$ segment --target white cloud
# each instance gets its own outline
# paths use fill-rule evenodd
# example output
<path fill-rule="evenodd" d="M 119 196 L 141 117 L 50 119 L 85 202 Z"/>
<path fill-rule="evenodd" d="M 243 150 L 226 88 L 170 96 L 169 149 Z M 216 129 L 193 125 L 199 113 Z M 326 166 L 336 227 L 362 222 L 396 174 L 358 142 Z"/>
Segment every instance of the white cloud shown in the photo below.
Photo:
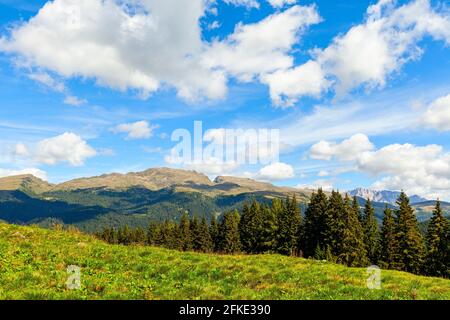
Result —
<path fill-rule="evenodd" d="M 287 5 L 291 5 L 296 3 L 298 1 L 296 0 L 268 0 L 268 1 L 273 7 L 277 8 L 281 8 Z"/>
<path fill-rule="evenodd" d="M 16 170 L 17 169 L 1 169 L 0 167 L 0 177 L 6 177 L 10 176 L 23 175 L 30 174 L 43 180 L 47 181 L 47 173 L 44 171 L 40 169 L 34 168 L 28 168 Z"/>
<path fill-rule="evenodd" d="M 326 191 L 330 191 L 334 190 L 334 186 L 332 181 L 328 180 L 320 179 L 318 180 L 316 180 L 311 183 L 307 184 L 300 184 L 296 185 L 296 188 L 301 189 L 308 189 L 317 190 L 318 188 L 322 188 L 322 190 Z"/>
<path fill-rule="evenodd" d="M 221 68 L 228 73 L 242 81 L 252 81 L 256 76 L 281 69 L 285 69 L 293 66 L 293 57 L 288 54 L 292 49 L 293 45 L 299 41 L 299 36 L 305 31 L 308 26 L 318 23 L 321 19 L 315 7 L 316 6 L 294 6 L 284 11 L 275 13 L 256 23 L 245 25 L 241 23 L 236 26 L 234 33 L 229 36 L 223 41 L 214 41 L 204 55 L 204 59 L 210 68 Z"/>
<path fill-rule="evenodd" d="M 436 129 L 440 131 L 450 131 L 450 94 L 446 95 L 437 99 L 429 105 L 424 115 L 424 123 L 425 125 Z"/>
<path fill-rule="evenodd" d="M 80 166 L 84 164 L 85 160 L 96 155 L 97 151 L 90 146 L 79 136 L 73 133 L 67 132 L 63 134 L 52 138 L 42 140 L 37 143 L 36 146 L 33 157 L 37 162 L 50 165 L 54 165 L 60 162 L 67 162 L 73 166 Z"/>
<path fill-rule="evenodd" d="M 14 156 L 23 157 L 25 157 L 29 155 L 29 151 L 27 147 L 27 146 L 22 143 L 17 143 L 15 147 L 13 153 Z"/>
<path fill-rule="evenodd" d="M 272 181 L 289 179 L 294 177 L 294 170 L 292 166 L 288 164 L 280 162 L 277 162 L 266 166 L 260 169 L 254 177 L 255 179 L 262 180 Z"/>
<path fill-rule="evenodd" d="M 347 32 L 334 38 L 330 45 L 324 49 L 312 50 L 313 60 L 301 65 L 286 69 L 278 70 L 273 74 L 264 77 L 262 81 L 269 85 L 273 104 L 281 106 L 291 106 L 304 96 L 318 96 L 329 88 L 333 88 L 337 95 L 341 96 L 362 85 L 367 89 L 385 86 L 386 82 L 391 75 L 400 70 L 406 62 L 420 58 L 423 50 L 419 45 L 419 41 L 428 35 L 437 40 L 442 40 L 450 44 L 450 17 L 432 8 L 428 0 L 418 0 L 412 1 L 402 6 L 396 7 L 395 2 L 388 0 L 381 0 L 376 4 L 368 7 L 365 22 L 354 26 Z"/>
<path fill-rule="evenodd" d="M 79 106 L 87 103 L 87 101 L 70 94 L 70 92 L 67 88 L 63 82 L 56 79 L 46 72 L 38 71 L 40 72 L 36 72 L 28 74 L 28 78 L 41 84 L 49 88 L 54 91 L 61 93 L 65 95 L 64 102 L 66 104 L 74 106 Z"/>
<path fill-rule="evenodd" d="M 416 0 L 396 8 L 393 1 L 382 0 L 368 8 L 366 22 L 352 27 L 346 34 L 336 37 L 327 49 L 316 51 L 316 58 L 326 73 L 337 79 L 336 90 L 338 94 L 342 94 L 361 85 L 369 87 L 383 87 L 387 79 L 393 72 L 397 71 L 408 61 L 416 59 L 421 56 L 422 50 L 417 43 L 426 35 L 430 35 L 437 40 L 443 40 L 450 44 L 450 18 L 444 14 L 440 14 L 431 7 L 428 0 Z"/>
<path fill-rule="evenodd" d="M 340 160 L 346 161 L 353 160 L 361 154 L 361 153 L 372 150 L 374 147 L 367 136 L 363 134 L 356 134 L 351 137 L 339 143 L 330 142 L 323 140 L 313 145 L 310 150 L 310 158 L 318 160 L 331 160 L 332 157 L 336 157 L 339 161 Z"/>
<path fill-rule="evenodd" d="M 138 122 L 130 123 L 126 123 L 118 125 L 114 128 L 113 127 L 112 132 L 117 133 L 127 133 L 127 139 L 143 139 L 150 138 L 153 134 L 153 130 L 159 126 L 150 126 L 150 124 L 146 121 L 136 121 Z"/>
<path fill-rule="evenodd" d="M 320 170 L 317 175 L 319 177 L 325 177 L 330 175 L 330 173 L 326 170 Z"/>
<path fill-rule="evenodd" d="M 87 103 L 87 100 L 78 98 L 78 97 L 71 95 L 69 95 L 65 97 L 64 102 L 66 104 L 74 106 L 80 106 Z"/>
<path fill-rule="evenodd" d="M 398 7 L 394 1 L 381 0 L 368 8 L 364 23 L 354 26 L 347 32 L 334 38 L 328 48 L 313 50 L 312 59 L 304 64 L 295 66 L 293 50 L 308 27 L 322 21 L 315 6 L 294 5 L 295 0 L 269 0 L 270 4 L 279 10 L 258 22 L 247 24 L 239 23 L 232 34 L 221 40 L 203 41 L 200 19 L 208 12 L 213 12 L 212 1 L 200 0 L 56 0 L 48 3 L 33 18 L 12 28 L 9 36 L 0 38 L 0 50 L 16 56 L 15 60 L 19 66 L 39 72 L 37 81 L 48 82 L 57 90 L 63 90 L 63 85 L 42 77 L 47 71 L 63 79 L 73 78 L 94 79 L 99 85 L 121 90 L 137 90 L 141 96 L 146 98 L 161 88 L 174 87 L 181 98 L 192 101 L 199 98 L 220 99 L 226 95 L 228 77 L 234 77 L 241 81 L 261 81 L 269 86 L 272 100 L 277 106 L 291 106 L 304 96 L 318 97 L 331 88 L 341 95 L 361 86 L 368 88 L 383 87 L 390 76 L 401 69 L 406 62 L 420 57 L 422 50 L 418 44 L 426 35 L 450 44 L 450 19 L 442 8 L 432 8 L 428 0 L 415 0 Z M 231 4 L 257 7 L 259 2 L 255 0 L 225 0 Z M 66 102 L 76 104 L 82 102 L 66 92 Z"/>
<path fill-rule="evenodd" d="M 50 88 L 55 91 L 62 93 L 63 93 L 67 90 L 63 82 L 58 81 L 45 72 L 35 72 L 37 73 L 32 73 L 28 74 L 28 78 L 37 82 L 45 86 Z"/>
<path fill-rule="evenodd" d="M 211 177 L 217 176 L 228 175 L 232 175 L 236 174 L 236 170 L 241 166 L 234 161 L 225 162 L 220 159 L 214 158 L 210 158 L 200 163 L 190 163 L 183 166 L 184 169 L 193 170 L 203 173 Z"/>
<path fill-rule="evenodd" d="M 20 66 L 44 68 L 66 78 L 82 77 L 96 79 L 98 84 L 120 90 L 132 89 L 139 90 L 144 95 L 149 95 L 165 84 L 175 87 L 182 98 L 193 99 L 200 95 L 213 99 L 223 97 L 226 92 L 226 80 L 221 71 L 211 70 L 203 66 L 199 58 L 204 46 L 201 37 L 199 22 L 205 11 L 205 4 L 203 0 L 151 0 L 127 1 L 99 0 L 56 0 L 51 2 L 47 2 L 35 17 L 13 29 L 9 38 L 0 38 L 0 50 L 19 55 Z"/>
<path fill-rule="evenodd" d="M 223 0 L 225 3 L 230 4 L 236 6 L 244 6 L 248 8 L 259 8 L 260 4 L 259 4 L 258 0 Z"/>
<path fill-rule="evenodd" d="M 373 188 L 378 189 L 404 190 L 410 194 L 416 194 L 430 198 L 440 197 L 444 199 L 450 199 L 450 153 L 444 151 L 443 147 L 435 144 L 421 146 L 417 146 L 410 144 L 394 144 L 388 145 L 376 150 L 361 148 L 360 152 L 352 153 L 348 153 L 348 156 L 342 157 L 340 149 L 335 146 L 342 146 L 344 142 L 339 144 L 328 142 L 324 142 L 335 147 L 331 150 L 326 148 L 315 148 L 324 152 L 319 153 L 325 159 L 330 160 L 334 155 L 340 161 L 354 164 L 354 170 L 368 174 L 379 179 L 373 184 Z M 369 142 L 362 138 L 363 145 Z M 347 142 L 353 140 L 350 137 Z"/>
<path fill-rule="evenodd" d="M 267 84 L 270 89 L 270 95 L 273 103 L 277 106 L 289 107 L 294 105 L 301 96 L 308 96 L 319 97 L 332 83 L 325 78 L 325 75 L 319 63 L 311 60 L 304 64 L 294 68 L 286 70 L 279 70 L 273 73 L 262 76 L 262 82 Z"/>

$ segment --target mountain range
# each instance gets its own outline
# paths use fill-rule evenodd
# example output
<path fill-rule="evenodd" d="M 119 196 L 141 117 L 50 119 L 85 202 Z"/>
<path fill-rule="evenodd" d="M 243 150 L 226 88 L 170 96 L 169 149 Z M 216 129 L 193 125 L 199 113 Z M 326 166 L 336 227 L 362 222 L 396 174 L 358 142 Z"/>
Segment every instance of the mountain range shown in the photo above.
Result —
<path fill-rule="evenodd" d="M 0 220 L 18 224 L 35 224 L 47 226 L 55 222 L 75 225 L 84 231 L 94 231 L 112 225 L 147 226 L 150 221 L 159 221 L 167 219 L 177 219 L 184 213 L 209 219 L 213 216 L 220 216 L 223 212 L 241 208 L 244 203 L 255 199 L 261 202 L 269 202 L 276 197 L 283 198 L 289 195 L 296 195 L 302 209 L 304 209 L 313 190 L 277 186 L 267 183 L 244 178 L 221 176 L 212 181 L 205 175 L 194 171 L 166 168 L 154 168 L 143 171 L 124 174 L 115 173 L 86 178 L 81 178 L 57 184 L 51 184 L 31 175 L 24 175 L 0 178 Z M 352 193 L 356 195 L 361 206 L 365 205 L 366 197 L 372 199 L 379 221 L 386 205 L 394 207 L 395 192 L 387 191 L 374 191 L 363 189 L 358 189 Z M 414 205 L 419 220 L 424 221 L 428 219 L 433 208 L 434 201 L 418 201 L 423 199 L 414 196 Z M 443 203 L 444 210 L 450 209 L 450 204 Z"/>
<path fill-rule="evenodd" d="M 395 205 L 398 198 L 401 193 L 397 191 L 381 190 L 373 190 L 365 188 L 358 188 L 348 192 L 350 196 L 355 196 L 370 200 L 374 202 L 378 202 L 387 203 Z M 409 195 L 410 203 L 413 204 L 427 201 L 429 200 L 417 195 Z"/>

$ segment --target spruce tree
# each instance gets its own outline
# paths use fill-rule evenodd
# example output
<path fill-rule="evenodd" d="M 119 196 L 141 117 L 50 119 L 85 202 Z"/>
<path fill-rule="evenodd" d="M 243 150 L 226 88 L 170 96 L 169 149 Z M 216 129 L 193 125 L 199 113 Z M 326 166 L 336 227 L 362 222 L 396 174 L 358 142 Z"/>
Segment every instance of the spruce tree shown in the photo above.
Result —
<path fill-rule="evenodd" d="M 222 219 L 219 230 L 219 251 L 226 253 L 233 253 L 241 251 L 241 246 L 239 228 L 240 216 L 237 210 L 231 212 L 225 213 Z"/>
<path fill-rule="evenodd" d="M 205 217 L 203 217 L 199 225 L 198 231 L 199 231 L 198 235 L 195 240 L 196 244 L 197 247 L 200 252 L 210 252 L 213 250 L 213 246 L 212 239 L 210 233 L 208 224 Z"/>
<path fill-rule="evenodd" d="M 262 221 L 261 208 L 258 202 L 255 199 L 250 207 L 246 204 L 244 204 L 241 217 L 239 226 L 240 234 L 240 239 L 242 246 L 243 250 L 248 253 L 255 253 L 259 252 L 260 248 L 260 237 L 262 229 Z"/>
<path fill-rule="evenodd" d="M 363 221 L 364 239 L 365 244 L 367 253 L 367 257 L 372 264 L 376 264 L 378 262 L 379 252 L 379 235 L 378 224 L 375 217 L 375 210 L 372 205 L 370 199 L 367 199 L 364 209 Z"/>
<path fill-rule="evenodd" d="M 395 266 L 396 253 L 397 249 L 396 228 L 395 222 L 392 210 L 386 205 L 384 212 L 382 227 L 381 231 L 380 248 L 380 259 L 383 267 L 389 269 Z"/>
<path fill-rule="evenodd" d="M 321 252 L 324 251 L 320 248 L 324 246 L 325 222 L 328 206 L 328 198 L 320 187 L 316 194 L 314 191 L 311 196 L 310 201 L 306 210 L 302 226 L 301 247 L 305 257 L 311 257 L 316 255 L 317 251 Z"/>
<path fill-rule="evenodd" d="M 337 262 L 344 264 L 351 267 L 355 267 L 366 266 L 368 263 L 367 255 L 365 246 L 363 229 L 359 220 L 358 211 L 355 211 L 355 206 L 353 206 L 350 197 L 346 194 L 344 201 L 344 210 L 342 218 L 341 217 L 343 224 L 341 232 L 341 242 L 340 253 L 337 257 Z"/>
<path fill-rule="evenodd" d="M 190 222 L 187 214 L 185 213 L 181 216 L 180 220 L 179 229 L 179 235 L 181 243 L 181 249 L 184 251 L 191 250 L 192 248 L 192 240 L 190 226 Z"/>
<path fill-rule="evenodd" d="M 190 222 L 190 231 L 192 242 L 192 249 L 196 251 L 200 251 L 201 243 L 200 227 L 200 223 L 196 215 L 194 215 Z"/>
<path fill-rule="evenodd" d="M 437 200 L 433 214 L 428 226 L 426 238 L 427 251 L 425 263 L 425 270 L 426 274 L 431 276 L 450 277 L 450 267 L 449 244 L 449 240 L 448 236 L 449 230 L 449 221 L 444 217 L 439 199 Z"/>
<path fill-rule="evenodd" d="M 157 237 L 158 239 L 159 228 L 158 224 L 155 222 L 153 221 L 149 223 L 149 225 L 147 229 L 147 244 L 152 246 L 153 245 L 160 245 L 158 242 Z"/>
<path fill-rule="evenodd" d="M 398 243 L 394 268 L 417 274 L 420 272 L 423 266 L 424 252 L 424 244 L 422 236 L 419 230 L 417 220 L 415 216 L 413 208 L 409 205 L 409 199 L 406 194 L 402 191 L 397 201 L 399 208 L 396 212 L 396 238 Z"/>
<path fill-rule="evenodd" d="M 328 202 L 328 207 L 326 211 L 325 220 L 324 240 L 324 244 L 321 249 L 328 253 L 328 257 L 331 258 L 331 256 L 337 257 L 341 254 L 342 246 L 342 236 L 344 224 L 343 219 L 343 215 L 345 211 L 345 207 L 343 199 L 341 195 L 338 191 L 332 191 L 331 195 Z M 334 258 L 331 260 L 335 260 Z"/>
<path fill-rule="evenodd" d="M 139 244 L 145 244 L 146 242 L 146 234 L 143 228 L 141 227 L 137 227 L 134 231 L 133 242 Z"/>
<path fill-rule="evenodd" d="M 276 248 L 276 241 L 278 226 L 278 222 L 277 217 L 275 213 L 269 205 L 263 205 L 261 209 L 262 215 L 262 227 L 260 231 L 260 237 L 259 248 L 260 252 L 273 252 Z"/>
<path fill-rule="evenodd" d="M 298 239 L 299 229 L 301 225 L 301 216 L 295 194 L 291 200 L 288 196 L 285 202 L 284 209 L 278 218 L 278 230 L 277 247 L 277 251 L 282 254 L 288 255 L 292 255 L 297 254 L 298 244 Z"/>
<path fill-rule="evenodd" d="M 352 206 L 353 210 L 357 213 L 358 219 L 361 225 L 363 224 L 363 215 L 361 213 L 360 206 L 358 201 L 357 196 L 353 196 Z"/>
<path fill-rule="evenodd" d="M 215 251 L 219 251 L 220 240 L 219 233 L 219 226 L 217 223 L 216 217 L 213 215 L 210 222 L 210 226 L 209 229 L 212 241 L 212 250 Z"/>

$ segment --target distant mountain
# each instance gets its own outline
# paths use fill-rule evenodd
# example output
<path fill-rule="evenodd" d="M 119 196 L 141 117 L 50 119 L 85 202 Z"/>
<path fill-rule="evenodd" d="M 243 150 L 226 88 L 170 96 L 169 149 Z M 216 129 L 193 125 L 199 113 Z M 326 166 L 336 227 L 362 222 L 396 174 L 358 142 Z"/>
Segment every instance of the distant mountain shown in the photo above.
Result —
<path fill-rule="evenodd" d="M 75 225 L 87 231 L 97 230 L 106 225 L 122 225 L 127 224 L 131 227 L 146 226 L 153 220 L 177 219 L 184 213 L 201 217 L 211 218 L 229 210 L 240 209 L 244 203 L 255 199 L 261 202 L 268 202 L 275 197 L 284 197 L 295 194 L 299 202 L 306 203 L 312 191 L 285 187 L 278 187 L 271 184 L 242 178 L 219 176 L 212 182 L 206 175 L 193 171 L 165 168 L 153 168 L 145 171 L 123 174 L 115 173 L 92 177 L 76 179 L 59 184 L 50 184 L 30 175 L 0 178 L 0 219 L 14 223 L 48 225 L 56 221 Z"/>
<path fill-rule="evenodd" d="M 378 202 L 387 203 L 395 205 L 398 198 L 401 193 L 397 191 L 381 190 L 374 190 L 363 188 L 358 188 L 349 192 L 349 195 L 354 196 L 360 197 L 366 199 L 370 199 L 371 201 Z M 411 204 L 414 204 L 424 202 L 429 200 L 416 195 L 411 195 L 413 196 L 409 196 Z"/>
<path fill-rule="evenodd" d="M 205 175 L 194 171 L 166 168 L 154 168 L 143 171 L 124 174 L 115 173 L 77 179 L 58 184 L 50 184 L 31 175 L 24 175 L 0 178 L 0 220 L 20 224 L 36 224 L 47 226 L 56 221 L 75 225 L 84 231 L 94 231 L 106 226 L 127 224 L 131 227 L 141 226 L 146 227 L 150 221 L 177 220 L 184 213 L 209 219 L 213 216 L 218 216 L 230 210 L 241 209 L 244 203 L 255 199 L 262 203 L 268 203 L 274 198 L 282 198 L 295 194 L 303 211 L 313 190 L 274 186 L 269 183 L 244 178 L 221 176 L 212 181 Z M 380 222 L 386 205 L 394 209 L 399 192 L 385 191 L 374 191 L 366 189 L 356 189 L 350 193 L 356 195 L 360 206 L 363 207 L 368 196 L 373 202 L 377 218 Z M 419 221 L 426 221 L 431 215 L 435 203 L 413 195 L 411 199 Z M 441 202 L 444 212 L 450 212 L 450 203 Z"/>

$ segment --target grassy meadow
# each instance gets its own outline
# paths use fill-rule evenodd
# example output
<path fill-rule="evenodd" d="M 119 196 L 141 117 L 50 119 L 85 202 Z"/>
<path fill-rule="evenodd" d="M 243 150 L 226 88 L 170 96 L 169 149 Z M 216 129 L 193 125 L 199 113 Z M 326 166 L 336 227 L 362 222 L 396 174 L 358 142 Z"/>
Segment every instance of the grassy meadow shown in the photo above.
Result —
<path fill-rule="evenodd" d="M 450 280 L 412 275 L 404 272 L 382 270 L 382 289 L 369 291 L 366 286 L 366 268 L 351 268 L 331 263 L 277 255 L 226 255 L 187 253 L 151 247 L 110 245 L 77 231 L 48 230 L 35 227 L 25 227 L 0 223 L 0 299 L 450 299 Z M 81 267 L 81 289 L 71 290 L 65 285 L 68 277 L 67 268 L 70 264 Z"/>

